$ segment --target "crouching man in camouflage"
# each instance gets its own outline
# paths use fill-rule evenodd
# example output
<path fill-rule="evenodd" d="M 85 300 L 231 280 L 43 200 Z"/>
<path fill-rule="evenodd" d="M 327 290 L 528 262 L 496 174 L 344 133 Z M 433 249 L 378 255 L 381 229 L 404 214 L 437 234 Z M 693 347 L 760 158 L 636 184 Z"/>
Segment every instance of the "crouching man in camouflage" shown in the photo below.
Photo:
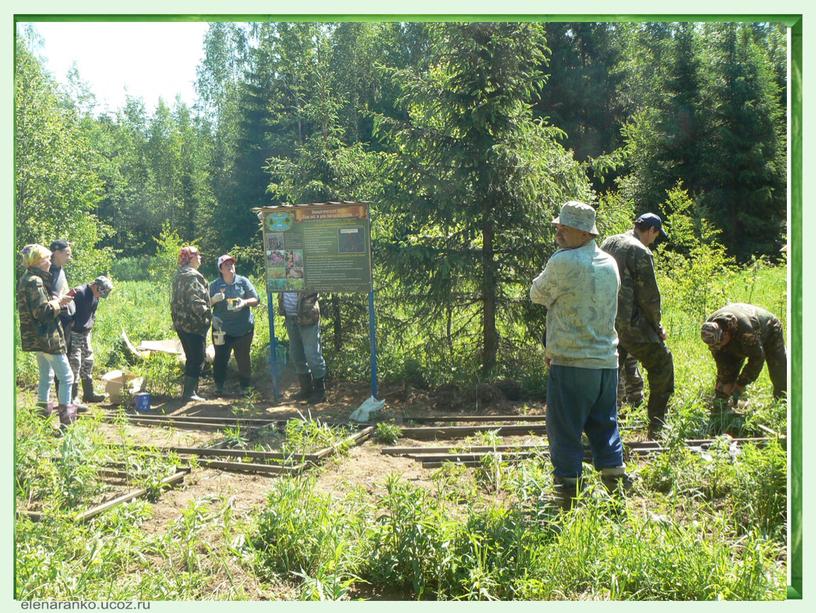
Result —
<path fill-rule="evenodd" d="M 653 257 L 649 248 L 659 237 L 667 238 L 660 216 L 647 212 L 636 219 L 633 229 L 625 233 L 608 237 L 600 247 L 615 259 L 621 279 L 617 315 L 615 324 L 619 339 L 618 349 L 621 363 L 626 365 L 628 356 L 634 356 L 646 369 L 650 389 L 648 405 L 648 436 L 653 439 L 664 424 L 668 401 L 674 390 L 674 371 L 672 355 L 665 343 L 667 335 L 661 323 L 661 298 L 655 275 Z"/>
<path fill-rule="evenodd" d="M 100 298 L 106 298 L 112 290 L 112 283 L 106 276 L 99 276 L 91 283 L 85 284 L 72 290 L 75 308 L 68 355 L 75 382 L 81 380 L 83 393 L 82 402 L 101 402 L 106 396 L 94 393 L 92 376 L 94 357 L 91 341 L 91 332 L 95 321 L 95 317 Z M 77 383 L 75 383 L 73 395 L 77 395 Z"/>
<path fill-rule="evenodd" d="M 534 280 L 530 289 L 531 301 L 547 306 L 546 341 L 546 358 L 549 369 L 547 387 L 547 431 L 557 492 L 565 506 L 575 494 L 581 478 L 584 453 L 581 434 L 587 434 L 594 464 L 608 488 L 629 484 L 623 461 L 623 449 L 617 422 L 616 395 L 618 373 L 617 342 L 615 323 L 619 277 L 614 259 L 597 247 L 594 239 L 598 235 L 593 207 L 572 200 L 563 205 L 559 216 L 551 222 L 556 226 L 556 241 L 560 249 L 550 258 L 541 274 Z"/>
<path fill-rule="evenodd" d="M 773 314 L 761 308 L 748 304 L 735 303 L 722 308 L 712 314 L 702 326 L 701 338 L 708 345 L 717 366 L 717 378 L 715 393 L 719 399 L 741 394 L 745 387 L 757 379 L 766 360 L 775 398 L 781 398 L 787 393 L 787 361 L 782 324 Z"/>

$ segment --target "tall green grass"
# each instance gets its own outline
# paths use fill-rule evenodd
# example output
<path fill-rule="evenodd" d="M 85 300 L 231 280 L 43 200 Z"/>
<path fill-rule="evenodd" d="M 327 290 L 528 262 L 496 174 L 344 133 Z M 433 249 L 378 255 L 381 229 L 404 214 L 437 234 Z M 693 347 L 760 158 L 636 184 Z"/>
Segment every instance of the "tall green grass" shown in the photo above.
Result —
<path fill-rule="evenodd" d="M 727 512 L 704 513 L 687 522 L 664 521 L 628 507 L 591 488 L 575 510 L 543 521 L 513 505 L 518 490 L 507 503 L 474 501 L 457 511 L 422 488 L 392 476 L 387 479 L 385 492 L 362 504 L 354 495 L 335 501 L 317 491 L 312 480 L 281 480 L 269 496 L 266 511 L 260 516 L 252 544 L 262 571 L 304 578 L 301 598 L 347 598 L 356 594 L 391 599 L 500 600 L 620 599 L 633 600 L 763 600 L 784 598 L 785 571 L 777 562 L 780 544 L 766 540 L 757 528 L 737 532 Z M 335 587 L 318 593 L 312 589 L 316 584 Z"/>

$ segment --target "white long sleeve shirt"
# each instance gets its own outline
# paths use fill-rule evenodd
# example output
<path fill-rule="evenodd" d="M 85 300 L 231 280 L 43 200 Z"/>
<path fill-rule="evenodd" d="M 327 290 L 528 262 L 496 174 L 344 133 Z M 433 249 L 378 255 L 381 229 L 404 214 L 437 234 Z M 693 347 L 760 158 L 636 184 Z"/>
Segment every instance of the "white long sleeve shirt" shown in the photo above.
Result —
<path fill-rule="evenodd" d="M 530 289 L 530 297 L 533 302 L 547 306 L 546 339 L 546 354 L 555 365 L 595 369 L 618 368 L 617 348 L 618 338 L 615 329 L 618 290 L 621 286 L 616 261 L 597 246 L 595 241 L 591 240 L 581 247 L 570 249 L 560 249 L 550 258 L 541 274 L 534 280 Z"/>

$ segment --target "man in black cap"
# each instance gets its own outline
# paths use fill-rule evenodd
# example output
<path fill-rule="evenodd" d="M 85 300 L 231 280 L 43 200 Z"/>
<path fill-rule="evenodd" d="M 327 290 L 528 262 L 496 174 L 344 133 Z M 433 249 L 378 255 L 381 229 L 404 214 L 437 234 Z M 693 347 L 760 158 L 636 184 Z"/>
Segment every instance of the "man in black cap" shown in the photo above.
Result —
<path fill-rule="evenodd" d="M 617 263 L 621 281 L 615 327 L 619 337 L 619 362 L 623 365 L 629 355 L 634 356 L 646 368 L 650 391 L 647 408 L 649 421 L 648 436 L 653 439 L 664 424 L 668 401 L 674 390 L 674 372 L 672 355 L 664 342 L 667 335 L 661 324 L 661 299 L 655 276 L 653 256 L 649 248 L 660 238 L 668 238 L 659 216 L 653 213 L 645 213 L 636 219 L 632 230 L 606 239 L 600 247 L 612 256 Z"/>
<path fill-rule="evenodd" d="M 106 298 L 112 290 L 112 283 L 106 276 L 99 276 L 92 282 L 78 287 L 71 291 L 74 298 L 75 311 L 68 354 L 68 358 L 74 377 L 73 399 L 78 395 L 78 385 L 76 381 L 82 380 L 83 395 L 82 402 L 100 402 L 105 399 L 104 395 L 96 394 L 93 389 L 92 373 L 94 361 L 94 356 L 91 344 L 91 333 L 95 320 L 95 316 L 100 298 Z"/>

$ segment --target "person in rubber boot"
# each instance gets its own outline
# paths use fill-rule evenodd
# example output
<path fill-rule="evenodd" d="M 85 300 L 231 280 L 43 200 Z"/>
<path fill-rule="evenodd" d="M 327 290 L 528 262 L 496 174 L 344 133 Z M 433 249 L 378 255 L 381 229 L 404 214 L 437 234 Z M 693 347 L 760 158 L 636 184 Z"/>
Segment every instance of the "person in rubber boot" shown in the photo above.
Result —
<path fill-rule="evenodd" d="M 75 309 L 68 353 L 68 357 L 74 377 L 73 394 L 73 403 L 77 405 L 78 389 L 78 380 L 82 382 L 82 401 L 95 403 L 103 401 L 107 396 L 94 393 L 92 376 L 94 361 L 94 355 L 91 342 L 93 327 L 98 306 L 101 298 L 105 298 L 109 295 L 113 288 L 112 282 L 106 276 L 99 276 L 93 282 L 85 284 L 71 290 L 74 300 Z"/>
<path fill-rule="evenodd" d="M 596 245 L 595 238 L 598 234 L 593 207 L 571 200 L 562 206 L 559 216 L 551 222 L 556 228 L 555 240 L 559 248 L 533 282 L 529 293 L 532 301 L 547 307 L 546 336 L 546 361 L 548 368 L 546 422 L 556 492 L 571 497 L 580 489 L 584 455 L 582 433 L 588 436 L 593 462 L 605 482 L 615 482 L 626 478 L 622 444 L 618 428 L 616 398 L 618 374 L 617 335 L 615 329 L 619 276 L 615 260 Z"/>
<path fill-rule="evenodd" d="M 325 385 L 326 365 L 322 352 L 320 329 L 320 311 L 317 293 L 284 292 L 279 295 L 279 311 L 284 314 L 286 327 L 289 338 L 289 355 L 293 362 L 300 382 L 300 391 L 292 397 L 296 400 L 305 400 L 312 405 L 325 401 Z"/>
<path fill-rule="evenodd" d="M 178 254 L 178 268 L 173 278 L 171 288 L 171 312 L 173 324 L 181 342 L 186 357 L 182 396 L 183 400 L 204 400 L 198 394 L 198 384 L 205 358 L 206 344 L 206 336 L 210 326 L 212 317 L 208 284 L 199 270 L 202 260 L 202 255 L 196 246 L 183 246 Z"/>
<path fill-rule="evenodd" d="M 619 340 L 618 351 L 621 365 L 632 371 L 630 356 L 636 358 L 646 370 L 649 384 L 648 415 L 648 437 L 653 440 L 664 425 L 669 400 L 674 391 L 674 372 L 673 357 L 665 342 L 667 335 L 661 323 L 661 297 L 655 274 L 653 256 L 650 248 L 660 240 L 666 240 L 668 236 L 663 227 L 662 219 L 654 213 L 644 213 L 637 218 L 632 229 L 624 233 L 608 237 L 600 247 L 615 259 L 621 281 L 615 325 Z"/>

